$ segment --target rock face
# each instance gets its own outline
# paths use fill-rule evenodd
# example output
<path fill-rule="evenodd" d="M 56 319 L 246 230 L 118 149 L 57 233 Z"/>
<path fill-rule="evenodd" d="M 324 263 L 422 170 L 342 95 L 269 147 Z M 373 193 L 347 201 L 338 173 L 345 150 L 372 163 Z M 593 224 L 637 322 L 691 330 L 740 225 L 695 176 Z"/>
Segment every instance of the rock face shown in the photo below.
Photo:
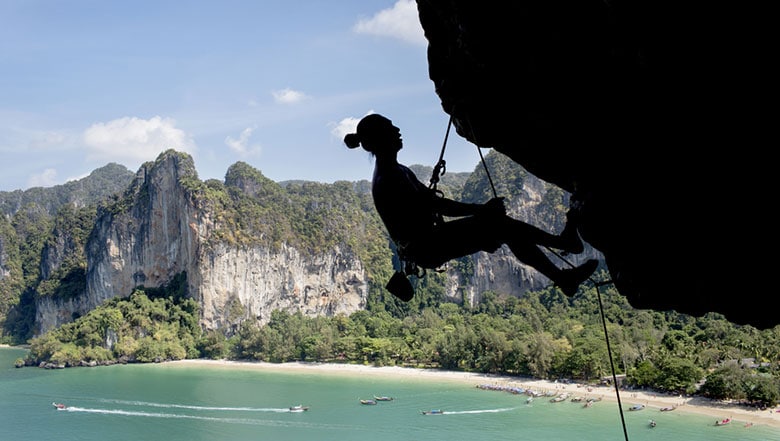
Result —
<path fill-rule="evenodd" d="M 278 309 L 294 312 L 299 311 L 308 316 L 347 314 L 364 309 L 368 290 L 365 272 L 359 259 L 350 252 L 335 247 L 330 253 L 312 258 L 303 256 L 295 249 L 285 245 L 279 251 L 261 247 L 246 249 L 232 249 L 222 246 L 208 252 L 199 268 L 199 287 L 203 308 L 202 323 L 209 328 L 228 328 L 236 323 L 229 309 L 236 299 L 249 315 L 264 323 L 269 320 L 271 311 Z"/>
<path fill-rule="evenodd" d="M 365 271 L 359 259 L 347 248 L 336 246 L 315 258 L 304 255 L 294 248 L 283 244 L 279 249 L 261 243 L 251 246 L 230 246 L 213 238 L 219 214 L 208 209 L 182 184 L 189 179 L 197 179 L 190 156 L 168 151 L 154 162 L 142 165 L 125 197 L 125 209 L 106 210 L 100 214 L 86 248 L 87 258 L 86 288 L 83 295 L 64 300 L 48 297 L 38 298 L 36 322 L 39 333 L 71 320 L 74 315 L 83 315 L 110 298 L 129 295 L 137 286 L 158 287 L 166 285 L 178 275 L 186 274 L 188 295 L 199 301 L 202 308 L 202 324 L 207 328 L 228 328 L 246 320 L 268 321 L 272 310 L 279 309 L 311 315 L 333 315 L 341 312 L 348 313 L 364 308 L 368 291 Z"/>
<path fill-rule="evenodd" d="M 576 201 L 582 237 L 604 254 L 613 283 L 634 307 L 701 315 L 711 311 L 722 313 L 730 320 L 763 328 L 780 324 L 780 318 L 769 305 L 775 295 L 773 273 L 762 249 L 777 243 L 777 230 L 764 206 L 773 199 L 772 163 L 765 140 L 776 139 L 770 114 L 760 102 L 775 102 L 777 69 L 772 63 L 762 17 L 772 16 L 768 11 L 723 3 L 576 0 L 484 2 L 465 0 L 417 0 L 420 21 L 428 41 L 429 74 L 446 113 L 452 114 L 457 133 L 477 145 L 500 151 L 540 178 L 570 192 Z"/>

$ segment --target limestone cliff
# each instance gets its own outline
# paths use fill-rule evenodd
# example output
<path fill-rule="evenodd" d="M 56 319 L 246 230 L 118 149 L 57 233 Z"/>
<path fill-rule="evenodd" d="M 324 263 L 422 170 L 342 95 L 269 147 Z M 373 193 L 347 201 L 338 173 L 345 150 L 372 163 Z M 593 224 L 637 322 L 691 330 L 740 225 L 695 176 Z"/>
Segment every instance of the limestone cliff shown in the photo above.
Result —
<path fill-rule="evenodd" d="M 277 251 L 262 246 L 243 249 L 220 246 L 205 253 L 198 267 L 198 286 L 203 313 L 201 322 L 208 328 L 226 328 L 236 324 L 236 318 L 243 319 L 253 318 L 262 323 L 269 321 L 272 310 L 280 309 L 292 312 L 299 311 L 308 316 L 347 314 L 365 308 L 368 289 L 365 271 L 360 260 L 348 250 L 335 247 L 329 252 L 318 256 L 306 257 L 293 247 L 284 245 Z M 233 318 L 231 310 L 237 299 L 246 316 Z"/>
<path fill-rule="evenodd" d="M 75 316 L 82 315 L 108 299 L 128 295 L 137 287 L 161 287 L 180 274 L 186 274 L 188 295 L 198 300 L 202 308 L 202 323 L 206 328 L 227 327 L 248 319 L 266 322 L 274 309 L 303 312 L 308 315 L 347 313 L 364 308 L 367 295 L 367 278 L 361 262 L 345 244 L 336 245 L 313 257 L 286 243 L 277 244 L 262 237 L 250 242 L 235 243 L 219 237 L 224 230 L 221 213 L 203 196 L 191 157 L 168 150 L 156 160 L 141 167 L 124 197 L 101 209 L 86 247 L 87 267 L 84 294 L 70 298 L 42 297 L 37 300 L 36 324 L 39 333 L 69 321 Z"/>

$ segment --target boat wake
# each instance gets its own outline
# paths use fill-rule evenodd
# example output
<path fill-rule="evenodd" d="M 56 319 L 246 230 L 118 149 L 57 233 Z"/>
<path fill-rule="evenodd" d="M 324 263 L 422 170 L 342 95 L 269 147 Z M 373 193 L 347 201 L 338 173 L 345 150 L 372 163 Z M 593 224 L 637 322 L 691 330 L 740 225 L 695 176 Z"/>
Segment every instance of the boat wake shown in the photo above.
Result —
<path fill-rule="evenodd" d="M 285 412 L 289 412 L 289 407 L 283 408 L 266 408 L 244 407 L 228 407 L 206 406 L 191 405 L 181 404 L 161 403 L 138 401 L 107 399 L 102 399 L 101 402 L 116 404 L 144 407 L 166 408 L 177 409 L 199 410 L 206 411 L 222 411 L 265 412 L 275 412 L 280 413 Z"/>
<path fill-rule="evenodd" d="M 266 420 L 247 418 L 214 417 L 208 416 L 158 412 L 135 411 L 115 409 L 86 408 L 74 406 L 69 406 L 60 410 L 68 412 L 126 416 L 137 417 L 173 419 L 185 419 L 235 424 L 254 425 L 258 426 L 289 427 L 333 428 L 341 428 L 335 425 L 329 427 L 325 427 L 321 424 L 314 424 L 298 421 Z"/>
<path fill-rule="evenodd" d="M 494 413 L 498 413 L 510 411 L 517 409 L 515 408 L 500 408 L 496 409 L 473 410 L 455 411 L 446 410 L 442 413 L 449 415 L 456 414 L 475 414 Z"/>

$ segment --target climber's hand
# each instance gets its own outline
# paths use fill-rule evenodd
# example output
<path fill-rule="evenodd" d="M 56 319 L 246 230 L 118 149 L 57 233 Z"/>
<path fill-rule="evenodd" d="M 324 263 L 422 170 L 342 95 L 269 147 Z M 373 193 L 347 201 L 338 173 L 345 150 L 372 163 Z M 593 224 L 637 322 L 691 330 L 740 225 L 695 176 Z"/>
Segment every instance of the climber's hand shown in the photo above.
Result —
<path fill-rule="evenodd" d="M 492 216 L 502 216 L 506 214 L 506 209 L 503 197 L 496 197 L 491 199 L 483 205 L 484 214 Z"/>

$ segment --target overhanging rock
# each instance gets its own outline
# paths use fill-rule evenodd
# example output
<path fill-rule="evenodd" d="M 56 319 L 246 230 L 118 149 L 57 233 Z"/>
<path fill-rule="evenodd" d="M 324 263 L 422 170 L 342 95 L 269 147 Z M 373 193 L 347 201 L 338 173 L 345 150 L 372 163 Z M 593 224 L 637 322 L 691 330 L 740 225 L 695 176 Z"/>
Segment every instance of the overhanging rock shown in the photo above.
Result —
<path fill-rule="evenodd" d="M 764 250 L 773 251 L 777 235 L 769 206 L 774 203 L 773 163 L 767 143 L 778 137 L 769 131 L 776 124 L 760 103 L 775 106 L 776 91 L 770 79 L 779 77 L 767 57 L 756 18 L 769 13 L 756 10 L 740 13 L 739 4 L 727 5 L 638 1 L 562 0 L 537 2 L 525 1 L 417 0 L 420 20 L 428 40 L 429 74 L 445 111 L 453 116 L 458 134 L 477 145 L 502 152 L 539 177 L 568 191 L 579 201 L 582 237 L 604 254 L 613 283 L 634 307 L 676 311 L 696 316 L 718 311 L 734 322 L 765 328 L 780 324 L 772 298 L 778 295 L 776 274 Z"/>

